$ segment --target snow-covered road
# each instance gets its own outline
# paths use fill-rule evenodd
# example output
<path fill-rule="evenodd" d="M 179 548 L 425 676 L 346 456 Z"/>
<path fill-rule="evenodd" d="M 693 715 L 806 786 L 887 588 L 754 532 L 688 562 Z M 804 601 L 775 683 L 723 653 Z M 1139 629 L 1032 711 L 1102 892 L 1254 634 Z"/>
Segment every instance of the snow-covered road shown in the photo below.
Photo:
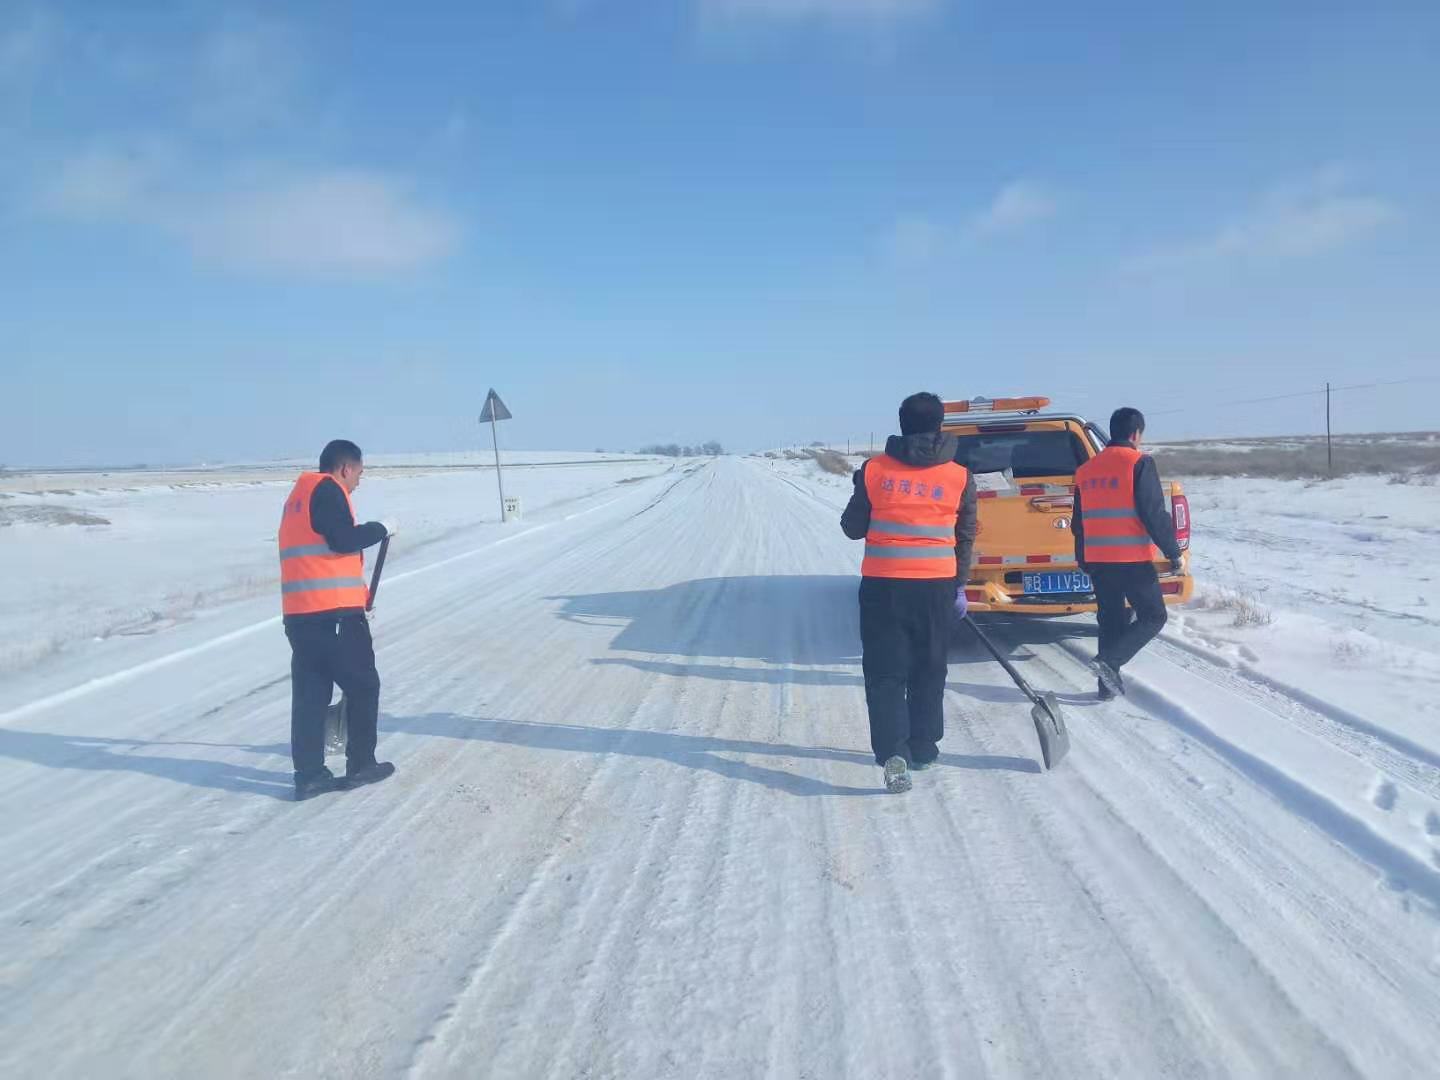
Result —
<path fill-rule="evenodd" d="M 727 458 L 592 491 L 509 528 L 391 552 L 376 625 L 382 689 L 381 755 L 400 766 L 394 781 L 301 804 L 288 802 L 288 650 L 267 597 L 131 642 L 120 652 L 6 686 L 0 714 L 0 1076 L 837 1077 L 1410 1077 L 1432 1073 L 1440 1046 L 1440 753 L 1376 720 L 1295 698 L 1171 640 L 1136 662 L 1129 701 L 1094 704 L 1088 621 L 991 625 L 1032 681 L 1057 691 L 1070 713 L 1074 752 L 1056 773 L 1042 773 L 1026 704 L 995 664 L 962 639 L 951 663 L 944 756 L 906 796 L 885 796 L 867 749 L 855 598 L 860 551 L 838 531 L 837 493 L 761 461 Z"/>

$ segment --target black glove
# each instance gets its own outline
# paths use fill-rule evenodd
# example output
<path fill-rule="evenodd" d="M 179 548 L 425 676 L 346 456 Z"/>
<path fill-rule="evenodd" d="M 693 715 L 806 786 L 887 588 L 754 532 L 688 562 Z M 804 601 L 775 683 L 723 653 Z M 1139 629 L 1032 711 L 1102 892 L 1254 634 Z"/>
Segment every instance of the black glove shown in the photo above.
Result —
<path fill-rule="evenodd" d="M 1171 573 L 1177 575 L 1181 574 L 1184 567 L 1182 555 L 1178 555 L 1170 559 L 1170 565 Z"/>

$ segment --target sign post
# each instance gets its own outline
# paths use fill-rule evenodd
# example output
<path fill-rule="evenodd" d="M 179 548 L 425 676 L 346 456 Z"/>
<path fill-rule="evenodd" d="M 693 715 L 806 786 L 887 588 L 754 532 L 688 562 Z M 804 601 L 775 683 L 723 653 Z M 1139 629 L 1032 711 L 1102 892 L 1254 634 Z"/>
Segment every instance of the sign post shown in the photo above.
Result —
<path fill-rule="evenodd" d="M 498 448 L 497 421 L 511 419 L 512 415 L 493 388 L 490 388 L 478 421 L 483 424 L 489 421 L 492 432 L 492 445 L 494 450 L 501 509 L 501 523 L 508 521 L 503 483 L 501 462 Z"/>

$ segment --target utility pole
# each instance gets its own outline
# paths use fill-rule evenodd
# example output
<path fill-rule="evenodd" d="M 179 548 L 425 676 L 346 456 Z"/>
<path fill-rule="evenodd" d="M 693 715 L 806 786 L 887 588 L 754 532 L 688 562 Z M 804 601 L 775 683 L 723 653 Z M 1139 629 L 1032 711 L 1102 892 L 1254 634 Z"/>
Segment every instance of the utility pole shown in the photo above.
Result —
<path fill-rule="evenodd" d="M 1331 428 L 1331 385 L 1327 380 L 1326 387 L 1326 427 L 1327 449 L 1327 467 L 1329 475 L 1333 477 L 1333 452 Z"/>

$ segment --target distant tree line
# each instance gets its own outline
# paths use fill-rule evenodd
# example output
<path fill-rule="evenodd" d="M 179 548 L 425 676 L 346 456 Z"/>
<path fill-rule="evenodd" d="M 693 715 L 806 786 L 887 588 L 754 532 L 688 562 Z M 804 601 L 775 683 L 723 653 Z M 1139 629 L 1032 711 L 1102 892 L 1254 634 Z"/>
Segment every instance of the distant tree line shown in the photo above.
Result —
<path fill-rule="evenodd" d="M 674 444 L 656 444 L 642 447 L 638 450 L 640 454 L 675 457 L 712 456 L 722 456 L 725 452 L 723 447 L 718 441 L 712 440 L 698 446 L 694 446 Z"/>

